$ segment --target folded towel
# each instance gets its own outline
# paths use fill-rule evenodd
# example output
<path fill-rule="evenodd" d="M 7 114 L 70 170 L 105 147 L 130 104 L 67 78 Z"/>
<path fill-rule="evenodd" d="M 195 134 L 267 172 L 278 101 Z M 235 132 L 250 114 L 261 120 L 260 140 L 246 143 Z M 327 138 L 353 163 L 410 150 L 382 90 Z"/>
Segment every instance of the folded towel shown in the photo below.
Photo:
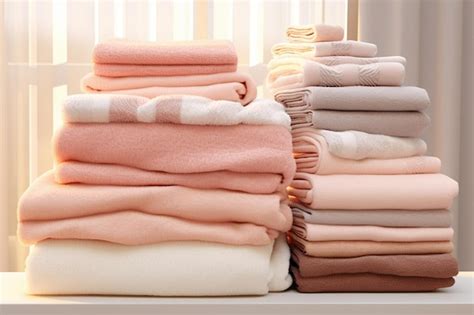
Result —
<path fill-rule="evenodd" d="M 66 124 L 59 129 L 54 138 L 56 162 L 73 161 L 96 163 L 115 164 L 153 171 L 159 171 L 171 173 L 197 173 L 223 171 L 276 174 L 283 177 L 282 184 L 287 184 L 292 179 L 295 168 L 292 152 L 291 134 L 285 127 L 272 125 L 201 126 L 191 125 L 159 124 L 130 124 L 111 123 L 107 124 Z"/>
<path fill-rule="evenodd" d="M 284 90 L 315 86 L 337 87 L 362 85 L 363 86 L 399 86 L 404 83 L 405 69 L 402 64 L 391 62 L 377 63 L 365 65 L 349 64 L 343 64 L 335 66 L 327 66 L 314 61 L 306 60 L 300 68 L 288 70 L 285 66 L 271 71 L 267 77 L 267 83 L 275 95 Z"/>
<path fill-rule="evenodd" d="M 20 199 L 18 207 L 18 218 L 20 222 L 28 221 L 55 220 L 74 218 L 131 210 L 150 214 L 170 216 L 204 222 L 248 222 L 278 230 L 286 231 L 290 229 L 292 220 L 291 210 L 282 200 L 285 196 L 277 194 L 251 194 L 219 190 L 201 190 L 177 186 L 98 186 L 78 184 L 61 185 L 54 182 L 52 172 L 47 172 L 34 181 Z"/>
<path fill-rule="evenodd" d="M 366 273 L 382 274 L 402 276 L 409 276 L 439 278 L 449 278 L 458 274 L 458 267 L 456 259 L 450 254 L 414 255 L 373 255 L 349 258 L 328 258 L 310 257 L 305 255 L 299 249 L 292 248 L 292 261 L 298 266 L 298 271 L 302 277 L 317 277 L 343 273 L 347 274 Z"/>
<path fill-rule="evenodd" d="M 98 240 L 127 245 L 143 245 L 171 241 L 204 241 L 235 245 L 267 245 L 279 234 L 274 230 L 270 230 L 265 227 L 247 223 L 219 222 L 221 223 L 186 220 L 169 216 L 154 215 L 135 211 L 120 211 L 116 212 L 58 220 L 36 221 L 23 221 L 18 224 L 18 234 L 21 242 L 28 245 L 34 244 L 47 239 L 65 239 Z"/>
<path fill-rule="evenodd" d="M 313 242 L 305 240 L 291 233 L 291 244 L 302 251 L 306 255 L 314 257 L 327 257 L 331 258 L 356 257 L 370 255 L 389 255 L 410 254 L 414 255 L 421 254 L 436 254 L 451 253 L 453 249 L 453 243 L 448 241 L 434 242 L 386 242 L 364 241 L 331 241 Z"/>
<path fill-rule="evenodd" d="M 299 55 L 320 57 L 321 56 L 343 56 L 366 57 L 374 57 L 377 53 L 377 47 L 375 44 L 359 41 L 348 40 L 346 41 L 334 41 L 311 43 L 280 43 L 275 45 L 270 49 L 274 57 L 278 56 L 292 54 Z"/>
<path fill-rule="evenodd" d="M 238 72 L 226 72 L 222 73 L 199 75 L 169 76 L 140 76 L 115 78 L 99 76 L 89 73 L 81 80 L 81 89 L 87 93 L 109 93 L 124 94 L 142 96 L 149 98 L 165 95 L 195 95 L 217 100 L 226 100 L 238 102 L 244 105 L 254 100 L 257 94 L 256 84 L 250 75 Z"/>
<path fill-rule="evenodd" d="M 302 277 L 297 268 L 292 267 L 291 271 L 295 279 L 296 287 L 299 292 L 309 293 L 324 292 L 422 292 L 431 291 L 452 286 L 455 282 L 454 278 L 407 277 L 403 276 L 388 275 L 384 275 L 368 273 L 344 274 L 338 274 L 326 276 L 306 278 Z"/>
<path fill-rule="evenodd" d="M 151 245 L 127 246 L 96 241 L 52 240 L 41 242 L 31 248 L 26 264 L 26 290 L 28 294 L 95 295 L 146 295 L 169 296 L 208 296 L 231 295 L 259 295 L 266 294 L 270 291 L 283 291 L 291 285 L 292 280 L 288 273 L 290 252 L 283 237 L 275 241 L 274 248 L 271 244 L 264 246 L 238 246 L 201 242 L 169 242 Z"/>
<path fill-rule="evenodd" d="M 421 136 L 425 128 L 429 127 L 430 121 L 430 117 L 423 112 L 413 111 L 406 111 L 402 112 L 388 111 L 383 112 L 377 111 L 346 111 L 324 110 L 289 112 L 291 119 L 292 128 L 313 127 L 320 129 L 325 129 L 335 131 L 343 131 L 354 130 L 369 133 L 400 137 L 413 137 L 417 138 Z"/>
<path fill-rule="evenodd" d="M 198 173 L 170 173 L 154 171 L 149 171 L 131 167 L 109 164 L 84 163 L 71 161 L 57 164 L 54 169 L 54 173 L 55 181 L 61 184 L 82 183 L 80 184 L 99 185 L 138 186 L 181 186 L 202 189 L 223 189 L 235 191 L 240 191 L 255 194 L 267 194 L 286 190 L 286 185 L 282 183 L 282 176 L 277 174 L 267 173 L 248 173 L 225 171 L 221 171 Z"/>
<path fill-rule="evenodd" d="M 426 90 L 417 87 L 409 86 L 395 87 L 381 86 L 377 87 L 357 86 L 350 86 L 348 87 L 310 87 L 299 89 L 279 92 L 275 96 L 276 101 L 280 102 L 290 111 L 299 111 L 325 109 L 329 110 L 370 111 L 417 111 L 425 109 L 429 106 L 430 100 Z"/>
<path fill-rule="evenodd" d="M 173 95 L 157 97 L 151 100 L 143 97 L 137 96 L 115 94 L 103 94 L 99 95 L 87 94 L 78 94 L 67 97 L 62 103 L 63 121 L 73 123 L 102 123 L 125 122 L 166 123 L 197 125 L 237 125 L 241 124 L 264 125 L 280 125 L 290 129 L 290 120 L 282 105 L 272 100 L 266 99 L 257 100 L 244 107 L 239 102 L 225 101 L 214 101 L 210 99 L 198 96 Z"/>
<path fill-rule="evenodd" d="M 329 41 L 341 41 L 344 37 L 344 30 L 341 26 L 333 25 L 318 24 L 316 25 L 301 25 L 289 26 L 287 29 L 287 37 L 288 41 L 293 42 L 305 42 L 307 43 Z"/>
<path fill-rule="evenodd" d="M 96 45 L 93 52 L 94 71 L 96 75 L 112 77 L 135 76 L 148 76 L 152 75 L 163 76 L 206 74 L 235 71 L 237 66 L 237 56 L 234 45 L 229 41 L 210 41 L 206 40 L 198 41 L 179 41 L 162 43 L 121 40 L 114 40 L 103 42 Z"/>
<path fill-rule="evenodd" d="M 296 173 L 295 178 L 289 189 L 289 193 L 301 201 L 305 205 L 313 209 L 337 209 L 352 210 L 361 209 L 365 210 L 380 209 L 421 210 L 436 209 L 447 209 L 451 206 L 453 199 L 458 195 L 458 185 L 456 181 L 442 174 L 381 175 L 317 175 L 302 173 Z"/>
<path fill-rule="evenodd" d="M 292 230 L 294 234 L 309 241 L 359 241 L 402 242 L 440 241 L 451 241 L 453 236 L 453 229 L 446 227 L 386 227 L 366 225 L 357 226 L 349 225 L 326 225 L 307 223 L 301 218 L 295 217 L 294 220 Z"/>
<path fill-rule="evenodd" d="M 350 210 L 314 210 L 297 203 L 292 203 L 291 206 L 294 218 L 300 218 L 309 223 L 317 224 L 340 225 L 368 225 L 398 227 L 451 227 L 451 213 L 447 210 L 420 210 L 416 211 L 406 210 L 360 210 L 356 211 Z"/>
<path fill-rule="evenodd" d="M 294 155 L 298 172 L 302 172 L 321 175 L 344 174 L 400 174 L 423 173 L 439 173 L 442 164 L 438 158 L 429 156 L 416 156 L 401 158 L 375 159 L 368 159 L 358 160 L 341 158 L 331 153 L 330 147 L 322 132 L 309 128 L 296 129 L 293 133 L 293 145 Z M 390 147 L 379 146 L 377 150 L 387 150 L 387 155 L 396 148 L 390 149 Z M 400 140 L 401 144 L 410 143 L 410 139 Z M 373 142 L 366 146 L 375 146 L 380 143 Z M 350 147 L 345 151 L 350 151 Z M 401 152 L 396 152 L 397 156 Z"/>

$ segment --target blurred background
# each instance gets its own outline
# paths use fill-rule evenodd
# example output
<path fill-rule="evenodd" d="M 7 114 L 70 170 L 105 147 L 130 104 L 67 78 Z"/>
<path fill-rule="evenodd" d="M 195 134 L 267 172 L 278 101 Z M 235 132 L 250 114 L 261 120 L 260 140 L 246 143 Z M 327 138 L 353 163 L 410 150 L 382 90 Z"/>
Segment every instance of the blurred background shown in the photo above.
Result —
<path fill-rule="evenodd" d="M 39 175 L 53 166 L 51 139 L 53 132 L 59 126 L 61 113 L 56 108 L 66 95 L 80 93 L 79 80 L 91 70 L 91 50 L 97 42 L 113 37 L 155 41 L 201 39 L 228 39 L 233 41 L 238 52 L 240 69 L 250 72 L 259 83 L 259 97 L 271 97 L 263 85 L 272 45 L 284 41 L 286 28 L 291 24 L 335 24 L 345 27 L 347 39 L 361 40 L 376 43 L 380 55 L 401 55 L 407 58 L 406 85 L 416 85 L 427 89 L 432 102 L 429 112 L 433 122 L 423 137 L 428 143 L 429 153 L 442 159 L 444 173 L 460 182 L 460 194 L 452 210 L 456 253 L 460 263 L 460 270 L 474 270 L 474 162 L 473 59 L 474 1 L 468 0 L 206 0 L 68 0 L 2 0 L 0 4 L 0 191 L 0 271 L 23 271 L 27 249 L 16 240 L 16 210 L 18 199 L 31 182 Z"/>

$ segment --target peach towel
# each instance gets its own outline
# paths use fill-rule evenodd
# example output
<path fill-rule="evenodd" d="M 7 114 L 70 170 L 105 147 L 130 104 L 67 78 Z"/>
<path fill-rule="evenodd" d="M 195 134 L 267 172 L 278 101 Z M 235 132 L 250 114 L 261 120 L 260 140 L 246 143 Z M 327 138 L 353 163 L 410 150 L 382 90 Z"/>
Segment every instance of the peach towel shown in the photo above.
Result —
<path fill-rule="evenodd" d="M 317 25 L 301 25 L 289 26 L 287 29 L 287 38 L 289 42 L 298 42 L 307 43 L 327 41 L 339 41 L 343 39 L 344 35 L 344 30 L 341 26 L 335 25 L 315 24 Z"/>

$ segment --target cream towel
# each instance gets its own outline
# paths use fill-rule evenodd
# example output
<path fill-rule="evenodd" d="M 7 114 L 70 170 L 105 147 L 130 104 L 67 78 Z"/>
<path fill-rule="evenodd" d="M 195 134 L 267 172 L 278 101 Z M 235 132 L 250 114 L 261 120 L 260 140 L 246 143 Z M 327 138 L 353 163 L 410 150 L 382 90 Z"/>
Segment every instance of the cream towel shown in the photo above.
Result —
<path fill-rule="evenodd" d="M 341 26 L 333 25 L 318 24 L 316 25 L 301 25 L 289 26 L 287 29 L 287 37 L 288 41 L 293 42 L 300 42 L 307 43 L 327 41 L 341 41 L 344 37 L 344 30 Z"/>

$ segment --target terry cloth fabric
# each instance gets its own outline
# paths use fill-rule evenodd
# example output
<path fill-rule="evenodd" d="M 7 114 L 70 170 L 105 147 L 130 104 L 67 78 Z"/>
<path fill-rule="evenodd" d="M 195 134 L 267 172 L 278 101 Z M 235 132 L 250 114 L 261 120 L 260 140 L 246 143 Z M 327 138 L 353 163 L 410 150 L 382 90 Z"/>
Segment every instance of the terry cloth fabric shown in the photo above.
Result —
<path fill-rule="evenodd" d="M 246 173 L 226 171 L 221 171 L 198 173 L 170 173 L 155 171 L 149 171 L 131 167 L 109 164 L 104 164 L 84 163 L 71 161 L 57 164 L 54 169 L 54 176 L 57 183 L 63 184 L 82 183 L 80 184 L 99 185 L 138 186 L 181 186 L 202 189 L 222 189 L 245 192 L 255 194 L 267 194 L 286 190 L 286 184 L 282 183 L 282 175 L 267 173 Z"/>
<path fill-rule="evenodd" d="M 185 75 L 206 74 L 235 71 L 237 67 L 237 56 L 234 45 L 229 41 L 210 41 L 206 40 L 198 41 L 178 41 L 162 43 L 121 40 L 116 39 L 109 41 L 103 42 L 96 45 L 93 52 L 94 71 L 96 75 L 112 77 L 137 76 L 168 76 Z"/>
<path fill-rule="evenodd" d="M 302 173 L 296 173 L 295 178 L 289 189 L 289 194 L 295 197 L 308 207 L 315 209 L 336 209 L 354 210 L 361 209 L 365 210 L 378 209 L 424 210 L 435 209 L 447 209 L 451 206 L 453 199 L 458 195 L 458 185 L 456 181 L 442 174 L 381 175 L 318 175 Z"/>
<path fill-rule="evenodd" d="M 344 37 L 344 30 L 341 26 L 333 25 L 318 24 L 316 25 L 299 25 L 291 26 L 287 28 L 287 37 L 288 41 L 293 42 L 311 43 L 315 42 L 334 41 L 341 41 Z"/>
<path fill-rule="evenodd" d="M 377 53 L 377 47 L 375 44 L 359 41 L 348 40 L 346 41 L 335 41 L 311 43 L 280 43 L 273 46 L 271 50 L 274 57 L 291 54 L 298 55 L 319 57 L 324 56 L 343 56 L 366 57 L 374 57 Z"/>
<path fill-rule="evenodd" d="M 41 242 L 31 248 L 26 264 L 26 290 L 28 294 L 43 295 L 59 294 L 64 295 L 143 295 L 166 296 L 214 296 L 237 295 L 262 295 L 272 291 L 282 291 L 288 288 L 292 281 L 289 273 L 289 250 L 284 238 L 280 238 L 275 241 L 275 245 L 270 244 L 263 246 L 238 246 L 201 242 L 169 242 L 151 245 L 127 246 L 97 241 L 51 240 Z"/>
<path fill-rule="evenodd" d="M 280 92 L 275 95 L 275 100 L 281 103 L 290 111 L 300 111 L 326 109 L 328 110 L 371 111 L 417 111 L 425 109 L 429 106 L 430 100 L 426 90 L 416 87 L 410 86 L 394 87 L 384 86 L 374 87 L 360 86 L 338 87 L 320 87 L 314 86 L 305 88 Z"/>
<path fill-rule="evenodd" d="M 452 286 L 455 282 L 454 278 L 407 277 L 403 276 L 373 274 L 371 273 L 340 274 L 318 277 L 305 278 L 300 275 L 297 268 L 292 267 L 291 271 L 295 279 L 296 289 L 300 292 L 308 293 L 325 292 L 422 292 L 431 291 Z"/>
<path fill-rule="evenodd" d="M 96 93 L 123 94 L 141 96 L 149 98 L 165 95 L 195 95 L 217 100 L 226 100 L 238 102 L 244 105 L 254 100 L 257 94 L 256 84 L 250 75 L 238 72 L 226 72 L 222 73 L 199 75 L 169 76 L 141 76 L 113 78 L 109 77 L 98 76 L 92 73 L 86 75 L 81 81 L 81 89 L 87 93 Z"/>
<path fill-rule="evenodd" d="M 416 211 L 408 210 L 359 210 L 355 211 L 351 210 L 314 210 L 297 203 L 292 203 L 291 206 L 294 218 L 302 218 L 306 223 L 332 225 L 369 225 L 395 227 L 451 227 L 451 213 L 447 210 L 420 210 Z"/>
<path fill-rule="evenodd" d="M 51 172 L 47 172 L 34 181 L 20 199 L 18 209 L 18 218 L 20 222 L 28 221 L 55 220 L 74 218 L 131 210 L 156 215 L 172 216 L 184 219 L 205 222 L 246 222 L 269 227 L 271 229 L 286 231 L 290 229 L 292 221 L 291 211 L 286 203 L 282 202 L 285 196 L 278 194 L 251 194 L 221 190 L 202 190 L 176 186 L 100 186 L 77 184 L 62 185 L 55 183 Z"/>
<path fill-rule="evenodd" d="M 400 174 L 423 173 L 438 173 L 441 167 L 441 163 L 439 159 L 435 157 L 425 156 L 416 156 L 401 158 L 377 159 L 369 159 L 357 160 L 341 158 L 331 153 L 327 142 L 320 132 L 306 128 L 301 128 L 302 132 L 298 129 L 293 132 L 293 149 L 298 172 L 302 172 L 321 175 L 344 174 Z M 384 147 L 380 146 L 378 150 L 385 150 L 389 151 L 391 147 Z M 375 147 L 378 143 L 371 143 Z M 349 147 L 346 151 L 350 151 Z M 397 151 L 396 154 L 401 154 Z"/>
<path fill-rule="evenodd" d="M 413 255 L 424 254 L 436 254 L 451 253 L 453 249 L 453 242 L 446 241 L 434 242 L 436 241 L 426 242 L 386 242 L 364 241 L 323 241 L 313 242 L 305 240 L 291 233 L 291 244 L 295 247 L 303 251 L 305 255 L 316 257 L 341 258 L 348 257 L 356 257 L 370 255 L 390 255 L 409 254 Z"/>
<path fill-rule="evenodd" d="M 391 62 L 377 63 L 364 65 L 350 64 L 342 64 L 334 66 L 327 66 L 314 61 L 305 60 L 302 66 L 297 71 L 283 67 L 272 71 L 267 77 L 267 83 L 275 95 L 279 92 L 285 90 L 314 86 L 338 87 L 359 85 L 366 86 L 399 86 L 404 83 L 405 69 L 403 65 L 399 63 Z"/>
<path fill-rule="evenodd" d="M 172 173 L 199 173 L 219 171 L 228 171 L 244 173 L 269 173 L 283 176 L 282 183 L 288 183 L 293 177 L 295 165 L 292 155 L 291 133 L 284 127 L 272 125 L 203 126 L 189 125 L 161 124 L 132 124 L 111 123 L 107 124 L 67 124 L 61 127 L 55 135 L 54 144 L 56 162 L 74 161 L 90 163 L 98 163 L 122 165 L 152 171 L 158 171 Z"/>
<path fill-rule="evenodd" d="M 168 216 L 153 215 L 137 211 L 120 211 L 116 212 L 58 220 L 40 221 L 23 221 L 18 224 L 18 234 L 21 241 L 25 244 L 31 245 L 47 239 L 67 239 L 98 240 L 127 245 L 143 245 L 171 241 L 204 241 L 235 245 L 267 245 L 279 234 L 275 230 L 270 230 L 265 227 L 247 223 L 192 221 Z"/>
<path fill-rule="evenodd" d="M 307 127 L 312 127 L 334 131 L 341 131 L 354 130 L 374 134 L 379 134 L 400 137 L 412 137 L 417 138 L 421 136 L 424 130 L 430 123 L 430 117 L 423 112 L 413 111 L 406 111 L 402 112 L 396 111 L 387 111 L 383 112 L 377 111 L 346 111 L 324 110 L 289 112 L 293 129 Z"/>
<path fill-rule="evenodd" d="M 96 95 L 92 94 L 79 94 L 66 97 L 62 104 L 63 121 L 71 123 L 134 123 L 138 122 L 151 123 L 167 123 L 197 125 L 237 125 L 241 124 L 262 125 L 279 125 L 290 129 L 290 120 L 282 105 L 275 101 L 262 99 L 253 102 L 248 105 L 244 106 L 237 102 L 227 101 L 215 101 L 204 97 L 179 95 L 157 97 L 151 100 L 140 96 L 109 94 Z"/>
<path fill-rule="evenodd" d="M 309 241 L 328 241 L 351 240 L 355 241 L 360 240 L 387 242 L 407 242 L 430 241 L 451 241 L 453 236 L 453 228 L 421 227 L 386 227 L 366 225 L 359 226 L 347 225 L 326 225 L 306 223 L 303 219 L 296 217 L 294 220 L 292 230 L 294 234 Z"/>
<path fill-rule="evenodd" d="M 299 272 L 302 277 L 317 277 L 338 274 L 347 274 L 366 273 L 383 274 L 401 276 L 409 276 L 439 278 L 449 278 L 458 274 L 458 267 L 456 259 L 450 254 L 416 255 L 373 255 L 349 258 L 325 258 L 311 257 L 304 255 L 299 249 L 292 249 L 292 260 L 297 266 Z"/>

